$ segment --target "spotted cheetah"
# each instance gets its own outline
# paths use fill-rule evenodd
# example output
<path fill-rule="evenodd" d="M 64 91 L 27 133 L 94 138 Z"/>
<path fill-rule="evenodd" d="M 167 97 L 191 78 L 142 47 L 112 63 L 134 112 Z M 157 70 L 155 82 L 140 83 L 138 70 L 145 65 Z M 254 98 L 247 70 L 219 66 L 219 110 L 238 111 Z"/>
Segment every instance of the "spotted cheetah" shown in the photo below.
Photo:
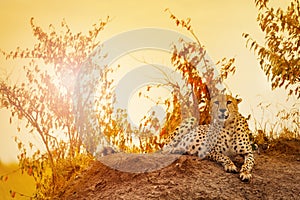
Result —
<path fill-rule="evenodd" d="M 221 164 L 224 168 L 226 172 L 238 173 L 238 169 L 229 157 L 231 156 L 240 155 L 244 157 L 244 162 L 240 170 L 240 180 L 247 182 L 252 178 L 251 171 L 254 165 L 254 159 L 252 151 L 252 147 L 250 141 L 250 131 L 248 127 L 247 119 L 238 112 L 238 105 L 241 101 L 241 99 L 237 99 L 225 94 L 220 94 L 211 99 L 211 110 L 212 120 L 211 124 L 197 126 L 197 120 L 194 118 L 189 118 L 183 121 L 176 129 L 172 135 L 171 141 L 164 146 L 162 152 L 165 153 L 184 153 L 192 155 L 196 155 L 201 158 L 207 158 Z"/>

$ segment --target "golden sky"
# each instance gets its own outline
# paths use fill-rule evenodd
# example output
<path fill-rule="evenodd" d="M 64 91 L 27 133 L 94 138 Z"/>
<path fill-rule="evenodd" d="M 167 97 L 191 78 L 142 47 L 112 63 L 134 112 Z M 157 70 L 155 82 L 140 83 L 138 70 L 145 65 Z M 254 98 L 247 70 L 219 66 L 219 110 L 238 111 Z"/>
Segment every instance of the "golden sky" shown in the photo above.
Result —
<path fill-rule="evenodd" d="M 169 14 L 163 11 L 168 8 L 179 18 L 191 17 L 194 30 L 201 42 L 206 47 L 208 54 L 215 62 L 224 57 L 235 57 L 237 69 L 235 75 L 226 82 L 233 94 L 238 94 L 244 99 L 240 106 L 241 112 L 245 115 L 252 113 L 259 115 L 259 110 L 255 110 L 259 102 L 266 101 L 270 101 L 278 103 L 283 103 L 285 99 L 284 92 L 280 91 L 271 92 L 270 85 L 260 68 L 253 52 L 249 51 L 245 46 L 246 42 L 241 33 L 249 33 L 255 38 L 262 42 L 263 36 L 256 21 L 257 13 L 253 0 L 177 0 L 90 0 L 80 1 L 68 0 L 64 1 L 56 0 L 46 0 L 42 1 L 34 0 L 0 0 L 0 48 L 8 51 L 13 50 L 18 46 L 25 48 L 32 47 L 34 41 L 30 27 L 29 21 L 31 17 L 34 17 L 37 24 L 47 29 L 49 24 L 59 25 L 63 17 L 74 32 L 82 32 L 86 31 L 95 23 L 100 19 L 104 19 L 110 15 L 111 21 L 101 35 L 103 41 L 118 33 L 138 28 L 151 27 L 167 28 L 187 34 L 183 29 L 177 28 L 173 22 L 169 18 Z M 0 160 L 5 161 L 11 161 L 16 159 L 17 148 L 13 140 L 13 135 L 20 135 L 16 132 L 15 125 L 9 125 L 9 119 L 6 111 L 0 111 L 0 118 L 1 122 L 0 129 Z M 3 59 L 0 59 L 1 64 L 0 68 L 3 69 L 7 66 Z M 30 137 L 25 134 L 21 138 Z M 286 0 L 281 3 L 286 4 Z"/>

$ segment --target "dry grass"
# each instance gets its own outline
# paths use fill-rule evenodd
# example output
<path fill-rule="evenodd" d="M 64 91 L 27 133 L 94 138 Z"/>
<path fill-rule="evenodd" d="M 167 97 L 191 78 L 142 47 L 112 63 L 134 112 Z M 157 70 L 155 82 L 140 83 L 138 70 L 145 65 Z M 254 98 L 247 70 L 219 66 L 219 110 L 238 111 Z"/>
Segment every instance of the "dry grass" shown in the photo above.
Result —
<path fill-rule="evenodd" d="M 269 104 L 265 104 L 261 103 L 257 106 L 259 106 L 263 112 L 262 116 L 259 121 L 258 118 L 254 117 L 255 128 L 254 133 L 254 141 L 256 144 L 264 146 L 265 145 L 269 146 L 271 144 L 277 144 L 278 141 L 293 140 L 300 140 L 300 103 L 295 103 L 289 108 L 282 106 L 279 108 L 276 114 L 273 114 L 270 107 L 273 105 Z M 265 118 L 264 114 L 270 111 L 274 118 L 272 121 Z"/>

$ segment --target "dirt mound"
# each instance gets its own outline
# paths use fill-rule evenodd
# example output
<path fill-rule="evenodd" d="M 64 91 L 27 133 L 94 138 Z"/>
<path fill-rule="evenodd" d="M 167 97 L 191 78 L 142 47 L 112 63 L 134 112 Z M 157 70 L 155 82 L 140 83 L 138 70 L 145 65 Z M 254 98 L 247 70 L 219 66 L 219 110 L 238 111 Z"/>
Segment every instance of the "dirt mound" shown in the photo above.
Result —
<path fill-rule="evenodd" d="M 253 171 L 253 178 L 250 183 L 244 183 L 240 181 L 237 174 L 226 173 L 221 166 L 216 163 L 206 160 L 201 160 L 196 157 L 182 155 L 169 165 L 163 168 L 153 171 L 153 167 L 160 167 L 157 163 L 161 163 L 162 157 L 136 156 L 122 154 L 115 154 L 107 160 L 117 166 L 128 167 L 131 171 L 135 166 L 150 172 L 136 173 L 124 172 L 108 167 L 99 161 L 95 161 L 90 167 L 73 182 L 69 184 L 65 191 L 57 196 L 57 199 L 158 199 L 300 199 L 300 157 L 299 153 L 293 154 L 289 151 L 288 153 L 275 152 L 270 150 L 262 154 L 255 154 L 256 165 Z M 241 166 L 241 159 L 236 159 L 237 166 Z M 295 147 L 300 148 L 298 141 Z M 122 160 L 126 162 L 119 162 Z"/>
<path fill-rule="evenodd" d="M 136 154 L 116 153 L 118 154 L 113 154 L 98 158 L 99 161 L 105 165 L 122 172 L 140 173 L 156 171 L 170 165 L 171 164 L 178 159 L 181 155 L 177 154 L 162 154 L 158 153 L 146 154 Z"/>

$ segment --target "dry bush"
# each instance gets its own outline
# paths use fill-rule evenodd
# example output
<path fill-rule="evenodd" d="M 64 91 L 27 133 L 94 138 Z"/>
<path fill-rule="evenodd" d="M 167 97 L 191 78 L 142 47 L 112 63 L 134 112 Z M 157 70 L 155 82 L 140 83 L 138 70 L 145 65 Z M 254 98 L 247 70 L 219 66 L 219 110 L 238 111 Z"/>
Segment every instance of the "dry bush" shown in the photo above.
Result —
<path fill-rule="evenodd" d="M 1 52 L 7 60 L 23 60 L 28 63 L 23 66 L 18 68 L 18 72 L 25 74 L 25 80 L 14 84 L 10 84 L 10 77 L 2 77 L 0 84 L 0 102 L 1 108 L 7 108 L 11 113 L 10 124 L 15 119 L 26 123 L 25 128 L 18 127 L 18 132 L 32 136 L 37 136 L 42 140 L 43 149 L 35 148 L 33 143 L 25 144 L 16 138 L 16 141 L 21 154 L 18 157 L 21 170 L 34 178 L 36 182 L 36 192 L 34 198 L 41 199 L 46 199 L 51 198 L 53 194 L 63 188 L 67 181 L 71 179 L 74 173 L 79 171 L 86 166 L 91 159 L 88 153 L 84 150 L 80 136 L 76 126 L 74 113 L 73 100 L 73 94 L 75 81 L 81 64 L 98 44 L 97 39 L 99 32 L 104 29 L 109 19 L 105 21 L 99 21 L 87 34 L 79 33 L 73 33 L 64 19 L 60 25 L 61 31 L 57 31 L 51 23 L 49 26 L 49 31 L 45 31 L 34 23 L 33 17 L 30 22 L 33 34 L 37 41 L 33 48 L 23 50 L 18 47 L 15 51 L 8 52 L 1 50 Z M 13 190 L 12 197 L 17 193 Z"/>
<path fill-rule="evenodd" d="M 285 11 L 281 8 L 275 8 L 270 5 L 269 0 L 255 0 L 255 2 L 259 12 L 257 20 L 261 29 L 265 35 L 265 44 L 261 45 L 248 34 L 244 33 L 243 37 L 247 39 L 247 46 L 256 53 L 262 69 L 270 81 L 273 89 L 283 87 L 289 90 L 289 95 L 295 95 L 299 100 L 300 96 L 300 72 L 299 68 L 300 64 L 300 60 L 299 56 L 300 52 L 300 4 L 298 0 L 291 0 Z"/>

